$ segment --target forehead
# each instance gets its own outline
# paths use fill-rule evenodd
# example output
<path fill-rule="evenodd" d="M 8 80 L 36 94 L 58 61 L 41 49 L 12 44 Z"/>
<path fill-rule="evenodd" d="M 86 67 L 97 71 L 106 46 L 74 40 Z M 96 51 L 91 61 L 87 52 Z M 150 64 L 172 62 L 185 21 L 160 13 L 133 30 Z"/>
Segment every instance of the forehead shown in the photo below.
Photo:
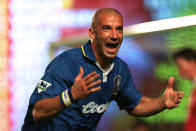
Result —
<path fill-rule="evenodd" d="M 190 61 L 189 61 L 182 57 L 180 57 L 176 59 L 177 64 L 181 66 L 190 64 L 192 62 Z"/>
<path fill-rule="evenodd" d="M 120 15 L 116 13 L 100 13 L 97 18 L 97 23 L 103 25 L 119 26 L 123 26 L 123 21 L 121 15 Z"/>

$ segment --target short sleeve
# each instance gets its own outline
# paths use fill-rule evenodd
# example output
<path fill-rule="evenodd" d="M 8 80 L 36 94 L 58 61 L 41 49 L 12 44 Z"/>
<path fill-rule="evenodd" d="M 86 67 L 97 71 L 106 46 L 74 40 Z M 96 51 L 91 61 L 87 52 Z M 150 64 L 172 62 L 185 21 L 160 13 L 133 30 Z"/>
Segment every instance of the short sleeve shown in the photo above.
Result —
<path fill-rule="evenodd" d="M 40 100 L 44 98 L 49 98 L 54 97 L 58 95 L 63 91 L 68 88 L 71 87 L 72 83 L 69 79 L 68 81 L 65 77 L 63 77 L 61 70 L 48 70 L 50 71 L 46 71 L 46 72 L 42 78 L 41 78 L 36 86 L 36 87 L 32 95 L 31 94 L 30 103 L 29 101 L 30 105 L 36 104 L 35 103 L 39 100 Z"/>
<path fill-rule="evenodd" d="M 118 94 L 115 100 L 116 100 L 118 105 L 121 108 L 119 109 L 123 109 L 127 110 L 132 109 L 139 103 L 142 96 L 136 89 L 134 84 L 130 73 L 127 66 L 126 65 L 126 69 L 125 67 L 122 75 L 122 82 L 119 93 Z"/>

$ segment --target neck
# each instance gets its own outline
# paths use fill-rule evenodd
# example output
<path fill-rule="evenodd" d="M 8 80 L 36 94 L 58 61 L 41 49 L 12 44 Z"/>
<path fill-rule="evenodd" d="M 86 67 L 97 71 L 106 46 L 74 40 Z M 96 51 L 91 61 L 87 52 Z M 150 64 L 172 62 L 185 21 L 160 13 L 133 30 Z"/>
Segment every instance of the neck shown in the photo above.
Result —
<path fill-rule="evenodd" d="M 97 51 L 95 47 L 95 43 L 91 43 L 92 48 L 97 61 L 98 61 L 98 62 L 101 67 L 101 68 L 105 69 L 109 68 L 109 67 L 112 63 L 112 59 L 108 58 L 105 57 L 98 52 Z"/>
<path fill-rule="evenodd" d="M 196 67 L 193 71 L 192 69 L 192 73 L 191 71 L 193 78 L 192 76 L 192 81 L 196 82 Z"/>
<path fill-rule="evenodd" d="M 112 63 L 112 59 L 108 59 L 103 57 L 96 57 L 97 60 L 100 65 L 103 69 L 105 69 L 109 68 L 109 67 Z"/>

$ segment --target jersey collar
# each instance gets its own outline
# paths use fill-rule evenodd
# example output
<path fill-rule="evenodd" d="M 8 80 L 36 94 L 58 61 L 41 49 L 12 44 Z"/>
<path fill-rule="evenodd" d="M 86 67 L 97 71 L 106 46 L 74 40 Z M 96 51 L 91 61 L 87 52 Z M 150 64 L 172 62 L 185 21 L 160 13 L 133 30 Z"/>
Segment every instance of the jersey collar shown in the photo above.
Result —
<path fill-rule="evenodd" d="M 96 62 L 96 58 L 92 49 L 91 45 L 91 41 L 89 40 L 86 44 L 81 46 L 82 52 L 84 57 L 85 57 L 95 62 Z"/>
<path fill-rule="evenodd" d="M 81 51 L 82 49 L 83 56 L 95 62 L 96 62 L 96 58 L 94 54 L 93 50 L 91 46 L 91 42 L 89 39 L 88 42 L 84 45 L 81 46 Z M 116 56 L 113 60 L 114 63 L 116 58 Z"/>

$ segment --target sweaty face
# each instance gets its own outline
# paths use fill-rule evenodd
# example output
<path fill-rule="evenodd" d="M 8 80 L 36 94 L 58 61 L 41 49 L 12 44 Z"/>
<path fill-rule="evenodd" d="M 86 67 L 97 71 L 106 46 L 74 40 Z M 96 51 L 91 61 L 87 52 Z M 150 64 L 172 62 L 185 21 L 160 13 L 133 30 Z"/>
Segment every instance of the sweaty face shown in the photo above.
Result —
<path fill-rule="evenodd" d="M 176 62 L 178 69 L 179 74 L 183 77 L 190 80 L 193 80 L 194 76 L 194 73 L 196 69 L 194 61 L 187 61 L 186 59 L 182 58 L 177 58 L 175 62 Z"/>
<path fill-rule="evenodd" d="M 117 56 L 118 52 L 122 42 L 123 36 L 123 24 L 121 16 L 117 14 L 100 14 L 98 17 L 98 18 L 94 33 L 94 38 L 96 49 L 97 52 L 100 57 L 111 58 L 115 58 L 113 57 Z"/>

